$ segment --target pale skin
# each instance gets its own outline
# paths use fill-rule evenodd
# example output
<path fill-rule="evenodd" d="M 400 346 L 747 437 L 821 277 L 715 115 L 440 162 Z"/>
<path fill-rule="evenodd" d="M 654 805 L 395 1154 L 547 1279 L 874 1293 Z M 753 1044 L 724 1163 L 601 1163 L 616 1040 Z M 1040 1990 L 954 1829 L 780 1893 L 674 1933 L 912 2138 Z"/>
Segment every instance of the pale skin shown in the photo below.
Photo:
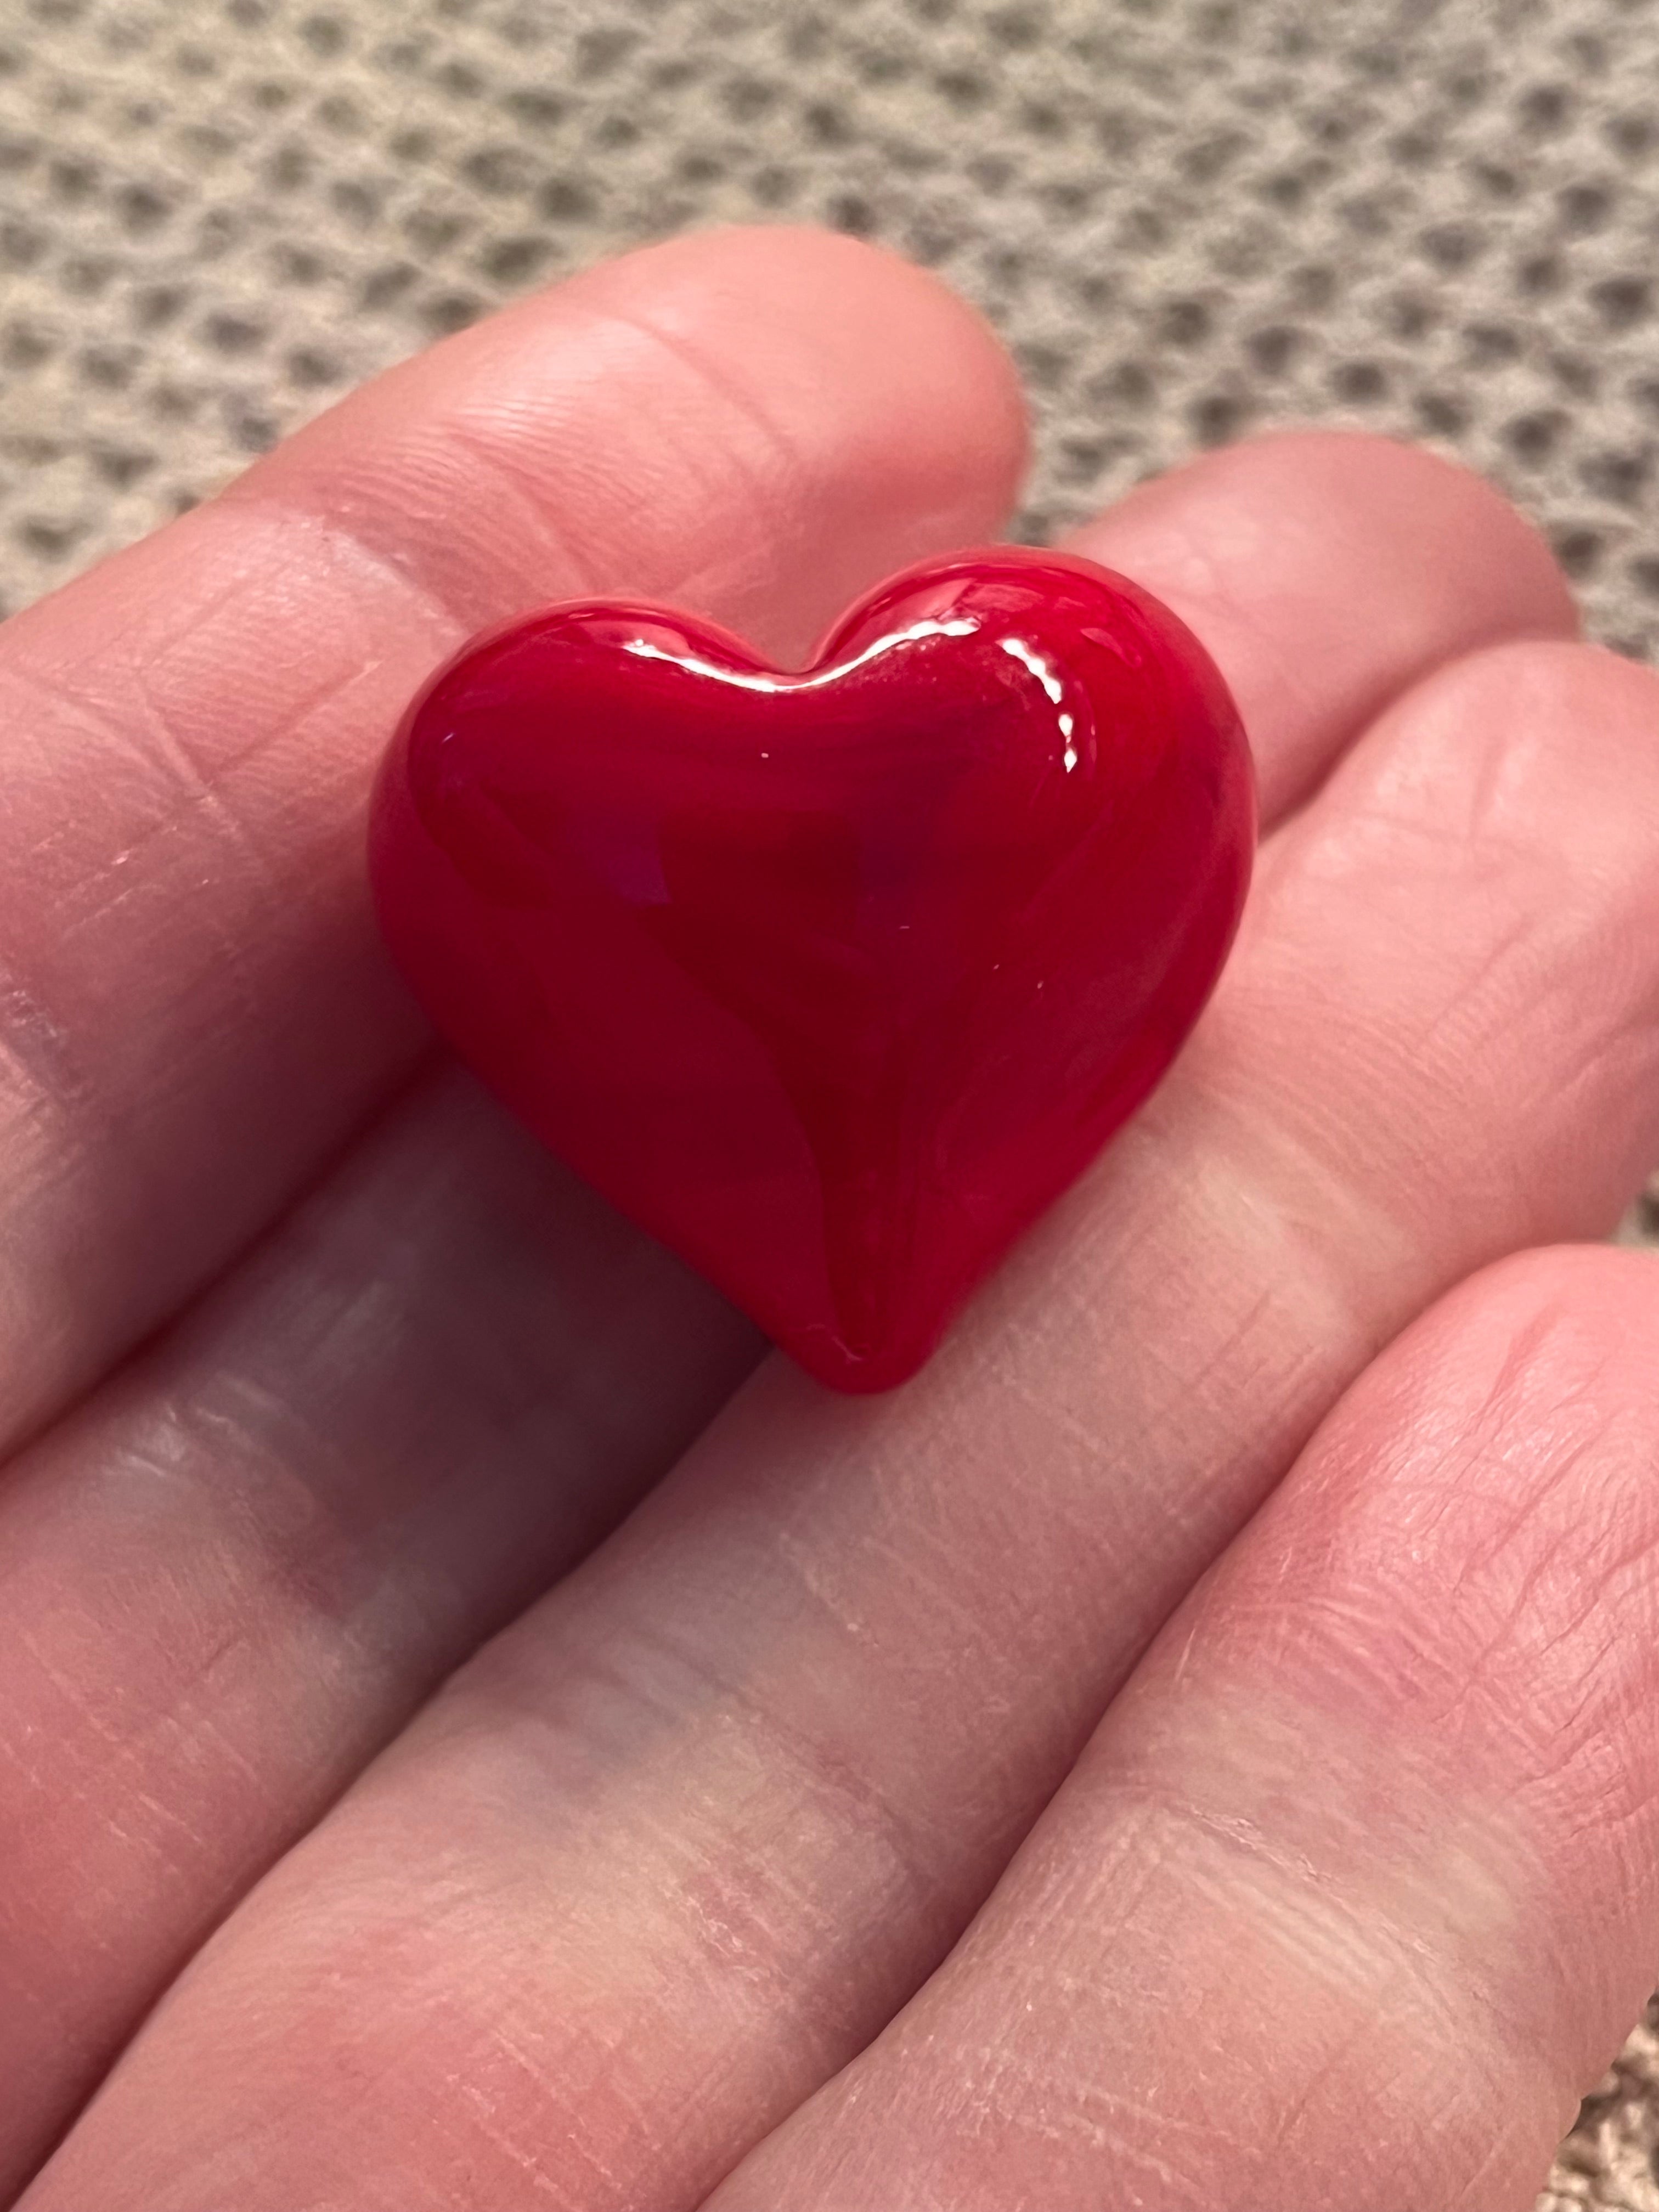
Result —
<path fill-rule="evenodd" d="M 1583 643 L 1547 552 L 1492 491 L 1440 460 L 1364 438 L 1292 435 L 1210 458 L 1131 496 L 1075 541 L 1165 597 L 1207 641 L 1242 701 L 1259 763 L 1266 839 L 1246 930 L 1214 1004 L 1163 1091 L 974 1304 L 928 1371 L 886 1400 L 833 1400 L 545 1157 L 434 1051 L 374 939 L 358 846 L 371 766 L 407 694 L 472 629 L 547 599 L 616 588 L 669 599 L 798 656 L 856 591 L 915 556 L 995 537 L 1021 471 L 1025 431 L 1012 372 L 987 330 L 931 278 L 850 241 L 780 230 L 696 237 L 614 263 L 449 342 L 352 398 L 204 507 L 1 630 L 0 1423 L 0 2199 L 39 2212 L 1495 2212 L 1528 2203 L 1557 2140 L 1659 1973 L 1659 1269 L 1595 1245 L 1659 1151 L 1659 684 Z"/>

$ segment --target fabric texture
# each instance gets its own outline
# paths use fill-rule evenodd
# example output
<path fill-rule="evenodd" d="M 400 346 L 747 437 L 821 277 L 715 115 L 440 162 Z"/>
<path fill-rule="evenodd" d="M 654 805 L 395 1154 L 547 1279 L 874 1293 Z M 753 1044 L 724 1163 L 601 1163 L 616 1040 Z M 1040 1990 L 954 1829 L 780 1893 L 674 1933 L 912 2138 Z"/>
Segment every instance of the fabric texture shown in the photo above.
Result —
<path fill-rule="evenodd" d="M 718 219 L 815 219 L 881 239 L 942 270 L 986 307 L 1015 346 L 1039 410 L 1039 459 L 1021 529 L 1039 537 L 1195 448 L 1273 422 L 1339 421 L 1431 440 L 1492 474 L 1547 526 L 1601 638 L 1641 656 L 1659 652 L 1659 9 L 1638 0 L 0 0 L 0 603 L 14 608 L 191 504 L 348 386 L 515 293 L 625 244 Z M 1659 2021 L 1650 2021 L 1584 2115 L 1542 2202 L 1659 2212 Z"/>

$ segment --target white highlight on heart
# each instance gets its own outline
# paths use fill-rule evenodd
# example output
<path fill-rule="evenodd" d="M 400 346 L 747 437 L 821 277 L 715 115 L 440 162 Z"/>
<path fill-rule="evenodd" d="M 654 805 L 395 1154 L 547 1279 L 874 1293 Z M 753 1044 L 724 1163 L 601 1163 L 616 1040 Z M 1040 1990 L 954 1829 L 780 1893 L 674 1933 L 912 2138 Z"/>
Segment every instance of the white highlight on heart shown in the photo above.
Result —
<path fill-rule="evenodd" d="M 641 638 L 627 641 L 623 649 L 637 657 L 662 661 L 739 688 L 765 693 L 782 693 L 810 690 L 836 682 L 897 646 L 933 636 L 960 637 L 975 633 L 981 626 L 975 618 L 963 617 L 950 621 L 922 621 L 904 630 L 879 637 L 852 659 L 815 675 L 772 677 L 742 673 L 691 656 L 677 654 Z"/>

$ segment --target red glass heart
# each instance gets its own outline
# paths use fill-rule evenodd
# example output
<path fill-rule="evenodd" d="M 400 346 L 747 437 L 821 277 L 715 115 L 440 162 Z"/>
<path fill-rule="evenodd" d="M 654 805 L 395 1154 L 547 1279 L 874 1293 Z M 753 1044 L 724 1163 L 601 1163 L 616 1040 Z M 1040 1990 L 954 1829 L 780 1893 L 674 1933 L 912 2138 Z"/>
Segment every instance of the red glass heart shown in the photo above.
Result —
<path fill-rule="evenodd" d="M 1007 548 L 923 565 L 891 580 L 849 611 L 804 672 L 780 672 L 738 639 L 698 620 L 619 600 L 553 606 L 470 643 L 416 699 L 389 750 L 373 805 L 370 867 L 385 935 L 440 1030 L 531 1128 L 626 1213 L 692 1261 L 812 1373 L 842 1389 L 880 1389 L 915 1370 L 975 1283 L 1131 1113 L 1167 1067 L 1212 988 L 1238 921 L 1255 844 L 1253 781 L 1238 712 L 1202 647 L 1168 611 L 1135 586 L 1077 558 Z"/>

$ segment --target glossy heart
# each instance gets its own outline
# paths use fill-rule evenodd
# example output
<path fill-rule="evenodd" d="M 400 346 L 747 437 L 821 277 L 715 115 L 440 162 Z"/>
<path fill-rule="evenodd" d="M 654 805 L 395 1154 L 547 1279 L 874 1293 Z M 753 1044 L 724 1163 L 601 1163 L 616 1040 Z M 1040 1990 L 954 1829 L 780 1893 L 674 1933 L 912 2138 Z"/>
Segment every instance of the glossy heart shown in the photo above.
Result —
<path fill-rule="evenodd" d="M 1006 548 L 915 568 L 872 592 L 842 621 L 806 671 L 781 673 L 729 634 L 659 608 L 609 601 L 554 606 L 471 642 L 414 702 L 389 750 L 372 809 L 372 881 L 386 939 L 441 1031 L 532 1128 L 627 1214 L 692 1261 L 816 1376 L 843 1389 L 884 1389 L 919 1367 L 973 1285 L 1141 1101 L 1170 1061 L 1213 985 L 1239 918 L 1254 848 L 1254 788 L 1238 712 L 1204 650 L 1168 611 L 1133 585 L 1078 559 Z"/>

